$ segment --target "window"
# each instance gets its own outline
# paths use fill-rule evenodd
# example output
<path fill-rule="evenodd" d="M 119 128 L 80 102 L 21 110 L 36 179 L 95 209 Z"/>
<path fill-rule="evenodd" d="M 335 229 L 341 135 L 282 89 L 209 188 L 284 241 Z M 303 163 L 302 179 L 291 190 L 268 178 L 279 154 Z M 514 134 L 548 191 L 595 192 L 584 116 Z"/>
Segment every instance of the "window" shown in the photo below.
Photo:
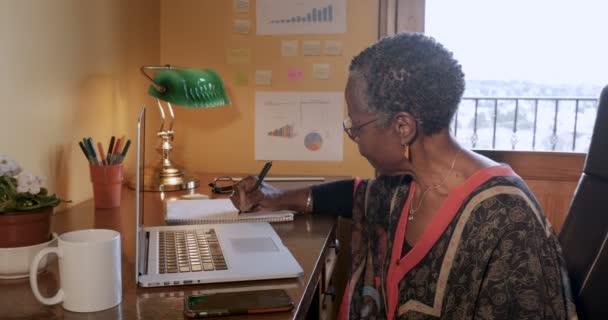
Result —
<path fill-rule="evenodd" d="M 483 0 L 426 0 L 424 10 L 424 32 L 434 37 L 452 51 L 463 66 L 467 81 L 465 96 L 452 128 L 459 141 L 476 149 L 567 151 L 587 152 L 597 109 L 597 99 L 603 85 L 608 84 L 608 44 L 605 40 L 608 21 L 604 16 L 608 10 L 608 3 L 604 1 L 524 0 L 493 1 Z"/>

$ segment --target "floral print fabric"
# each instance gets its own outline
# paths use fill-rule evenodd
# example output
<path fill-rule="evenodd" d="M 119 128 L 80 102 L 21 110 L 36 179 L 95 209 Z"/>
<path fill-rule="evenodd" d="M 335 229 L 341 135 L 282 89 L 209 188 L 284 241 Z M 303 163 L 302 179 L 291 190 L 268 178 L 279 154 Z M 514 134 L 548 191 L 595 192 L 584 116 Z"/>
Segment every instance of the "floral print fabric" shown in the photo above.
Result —
<path fill-rule="evenodd" d="M 521 179 L 505 166 L 483 169 L 450 194 L 419 241 L 412 247 L 405 243 L 408 197 L 415 187 L 410 177 L 384 177 L 362 182 L 357 186 L 354 197 L 351 278 L 346 293 L 346 309 L 341 316 L 350 319 L 568 319 L 577 318 L 570 294 L 570 288 L 558 242 L 535 199 Z"/>

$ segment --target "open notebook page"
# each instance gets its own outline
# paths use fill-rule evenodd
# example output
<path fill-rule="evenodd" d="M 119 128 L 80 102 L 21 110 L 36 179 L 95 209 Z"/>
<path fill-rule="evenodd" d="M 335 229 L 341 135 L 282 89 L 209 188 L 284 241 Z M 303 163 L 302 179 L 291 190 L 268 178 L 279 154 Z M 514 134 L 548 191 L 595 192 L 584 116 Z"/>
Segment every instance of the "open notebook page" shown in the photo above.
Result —
<path fill-rule="evenodd" d="M 205 223 L 251 222 L 256 221 L 276 222 L 283 221 L 293 221 L 294 211 L 257 212 L 245 213 L 239 213 L 238 209 L 233 205 L 230 199 L 197 199 L 195 200 L 176 200 L 167 202 L 166 209 L 166 222 L 171 223 L 196 224 Z"/>

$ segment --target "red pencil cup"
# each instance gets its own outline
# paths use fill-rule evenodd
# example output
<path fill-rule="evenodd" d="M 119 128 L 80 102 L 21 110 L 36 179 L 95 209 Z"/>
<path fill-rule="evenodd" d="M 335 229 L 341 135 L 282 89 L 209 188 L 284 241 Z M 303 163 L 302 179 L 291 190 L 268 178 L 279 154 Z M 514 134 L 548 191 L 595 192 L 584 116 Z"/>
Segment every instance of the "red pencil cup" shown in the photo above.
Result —
<path fill-rule="evenodd" d="M 123 164 L 117 164 L 115 165 L 102 165 L 90 166 L 90 176 L 93 187 L 93 192 L 95 208 L 112 208 L 120 206 L 121 198 L 121 193 L 123 178 Z"/>

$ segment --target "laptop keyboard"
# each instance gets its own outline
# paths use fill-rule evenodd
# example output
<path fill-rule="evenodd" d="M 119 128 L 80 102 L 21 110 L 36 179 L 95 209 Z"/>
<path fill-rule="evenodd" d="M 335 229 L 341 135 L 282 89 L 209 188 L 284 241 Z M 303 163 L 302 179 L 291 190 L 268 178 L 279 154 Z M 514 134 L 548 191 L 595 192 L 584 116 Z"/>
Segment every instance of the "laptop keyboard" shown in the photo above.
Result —
<path fill-rule="evenodd" d="M 221 248 L 214 229 L 209 229 L 185 230 L 159 231 L 159 262 L 158 269 L 160 274 L 171 273 L 193 272 L 219 270 L 228 270 L 227 265 Z"/>

